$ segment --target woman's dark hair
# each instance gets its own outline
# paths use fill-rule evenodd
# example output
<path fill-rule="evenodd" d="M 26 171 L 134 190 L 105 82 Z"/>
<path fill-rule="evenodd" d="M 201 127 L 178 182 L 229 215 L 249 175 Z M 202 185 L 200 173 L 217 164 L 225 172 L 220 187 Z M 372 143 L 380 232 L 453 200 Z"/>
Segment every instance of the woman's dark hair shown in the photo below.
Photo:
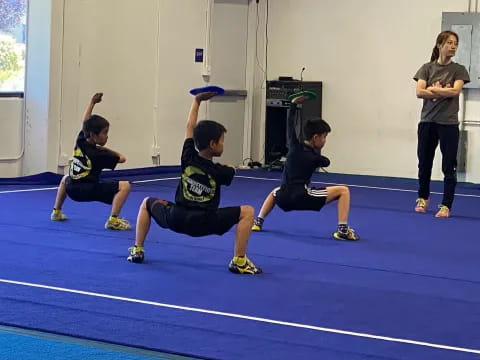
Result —
<path fill-rule="evenodd" d="M 193 138 L 194 138 L 195 145 L 199 151 L 206 149 L 209 145 L 212 140 L 217 143 L 223 134 L 227 132 L 226 128 L 221 124 L 217 122 L 209 120 L 203 120 L 198 122 L 194 130 Z"/>
<path fill-rule="evenodd" d="M 303 129 L 306 140 L 310 140 L 314 135 L 318 134 L 322 134 L 331 132 L 331 128 L 327 122 L 320 118 L 313 118 L 308 120 L 305 124 Z"/>
<path fill-rule="evenodd" d="M 437 37 L 435 45 L 432 51 L 431 60 L 429 61 L 433 62 L 437 60 L 438 60 L 439 56 L 440 56 L 439 47 L 443 46 L 446 42 L 449 37 L 452 36 L 456 37 L 457 42 L 458 44 L 459 39 L 459 35 L 452 31 L 442 31 Z"/>
<path fill-rule="evenodd" d="M 98 135 L 103 129 L 109 127 L 109 123 L 106 119 L 101 116 L 97 115 L 91 115 L 88 119 L 83 122 L 83 130 L 82 128 L 85 138 L 89 138 L 91 133 L 96 134 Z"/>

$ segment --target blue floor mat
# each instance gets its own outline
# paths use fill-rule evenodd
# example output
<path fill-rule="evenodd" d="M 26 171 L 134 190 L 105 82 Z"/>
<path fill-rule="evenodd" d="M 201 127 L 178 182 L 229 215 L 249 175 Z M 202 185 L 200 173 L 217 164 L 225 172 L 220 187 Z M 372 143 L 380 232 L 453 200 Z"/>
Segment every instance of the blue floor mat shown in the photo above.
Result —
<path fill-rule="evenodd" d="M 175 355 L 156 353 L 139 349 L 98 342 L 79 339 L 53 334 L 15 328 L 0 326 L 0 349 L 2 349 L 1 360 L 74 360 L 85 359 L 108 360 L 196 360 L 192 358 L 182 357 Z"/>
<path fill-rule="evenodd" d="M 432 195 L 432 207 L 426 215 L 413 213 L 416 183 L 405 179 L 375 179 L 318 174 L 314 179 L 315 183 L 353 183 L 350 223 L 363 239 L 355 243 L 334 241 L 332 234 L 336 227 L 336 206 L 328 205 L 320 212 L 283 212 L 276 208 L 265 221 L 264 232 L 251 234 L 248 253 L 250 258 L 265 270 L 265 274 L 257 277 L 239 276 L 228 272 L 227 265 L 232 255 L 234 229 L 222 237 L 191 238 L 153 226 L 146 242 L 146 263 L 132 264 L 126 261 L 127 249 L 134 242 L 134 232 L 108 232 L 102 228 L 110 209 L 103 204 L 66 202 L 64 209 L 70 220 L 63 223 L 50 222 L 49 217 L 55 195 L 55 190 L 1 194 L 0 238 L 9 249 L 0 261 L 0 323 L 157 350 L 217 359 L 244 357 L 251 359 L 449 359 L 478 359 L 480 355 L 480 301 L 479 242 L 476 234 L 479 221 L 480 191 L 468 184 L 457 189 L 462 196 L 457 195 L 451 219 L 434 219 L 435 205 L 442 198 L 437 194 Z M 239 173 L 232 186 L 223 190 L 222 206 L 250 204 L 258 210 L 269 191 L 279 184 L 279 173 L 249 171 Z M 122 215 L 133 222 L 143 197 L 153 196 L 172 200 L 178 179 L 134 183 Z M 43 288 L 6 282 L 10 280 L 56 287 Z M 375 189 L 370 187 L 397 188 L 410 191 Z M 441 192 L 441 184 L 435 183 L 432 190 Z M 136 181 L 156 178 L 150 175 Z"/>

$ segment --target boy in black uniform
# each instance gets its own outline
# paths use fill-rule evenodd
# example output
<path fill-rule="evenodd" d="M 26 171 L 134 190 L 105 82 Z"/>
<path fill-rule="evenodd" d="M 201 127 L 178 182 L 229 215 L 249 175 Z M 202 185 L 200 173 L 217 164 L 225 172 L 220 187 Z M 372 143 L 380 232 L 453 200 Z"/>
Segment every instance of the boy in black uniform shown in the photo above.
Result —
<path fill-rule="evenodd" d="M 192 103 L 187 123 L 186 134 L 181 157 L 182 174 L 175 196 L 175 203 L 151 197 L 144 199 L 140 207 L 137 219 L 135 246 L 129 248 L 130 254 L 126 260 L 140 264 L 144 259 L 144 242 L 149 229 L 152 217 L 163 228 L 196 237 L 204 236 L 213 234 L 222 235 L 231 229 L 237 223 L 234 252 L 234 256 L 229 265 L 229 270 L 234 273 L 247 274 L 258 274 L 262 272 L 260 268 L 256 267 L 246 256 L 246 249 L 253 222 L 254 210 L 251 206 L 246 205 L 222 208 L 218 208 L 220 200 L 220 185 L 230 185 L 235 173 L 235 168 L 212 162 L 212 158 L 219 156 L 223 153 L 225 127 L 217 122 L 207 120 L 201 121 L 197 124 L 198 113 L 201 102 L 207 100 L 216 95 L 216 92 L 204 92 L 196 95 Z"/>
<path fill-rule="evenodd" d="M 92 115 L 93 107 L 102 100 L 103 93 L 95 93 L 88 106 L 84 117 L 83 128 L 77 138 L 72 161 L 70 165 L 69 174 L 63 177 L 59 186 L 55 203 L 51 216 L 51 221 L 63 221 L 68 219 L 61 209 L 67 195 L 73 200 L 81 202 L 98 201 L 112 205 L 111 214 L 105 225 L 105 229 L 118 230 L 127 230 L 132 228 L 127 220 L 118 217 L 122 207 L 130 191 L 130 183 L 126 181 L 99 182 L 99 177 L 102 169 L 114 169 L 118 163 L 123 163 L 127 160 L 123 155 L 104 146 L 108 140 L 109 122 L 104 118 L 98 115 Z"/>
<path fill-rule="evenodd" d="M 305 100 L 316 97 L 315 93 L 306 91 L 293 95 L 287 121 L 287 141 L 288 151 L 281 186 L 276 188 L 268 195 L 263 204 L 259 216 L 255 219 L 252 230 L 261 232 L 264 220 L 276 204 L 284 211 L 301 210 L 310 210 L 319 211 L 325 204 L 338 199 L 338 230 L 332 235 L 338 240 L 359 240 L 359 236 L 347 225 L 350 202 L 350 194 L 347 186 L 334 186 L 323 188 L 314 188 L 309 186 L 313 172 L 319 167 L 327 167 L 330 163 L 329 159 L 321 155 L 320 151 L 325 144 L 327 135 L 331 130 L 329 125 L 323 119 L 311 119 L 304 125 L 304 133 L 307 140 L 300 142 L 297 137 L 295 127 L 297 104 L 302 104 Z"/>

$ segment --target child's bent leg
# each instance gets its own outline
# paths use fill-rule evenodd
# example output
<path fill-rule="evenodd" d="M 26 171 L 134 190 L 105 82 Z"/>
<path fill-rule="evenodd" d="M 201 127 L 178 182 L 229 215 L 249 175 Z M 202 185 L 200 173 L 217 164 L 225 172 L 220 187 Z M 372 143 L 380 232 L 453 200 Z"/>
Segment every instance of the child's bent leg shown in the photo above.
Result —
<path fill-rule="evenodd" d="M 254 210 L 252 206 L 244 205 L 240 207 L 241 209 L 239 221 L 237 225 L 235 243 L 234 256 L 245 256 L 247 244 L 250 236 L 253 222 L 254 214 Z"/>
<path fill-rule="evenodd" d="M 350 193 L 348 187 L 344 186 L 333 186 L 326 188 L 327 192 L 327 198 L 326 203 L 330 203 L 331 201 L 338 200 L 337 208 L 337 212 L 338 220 L 339 224 L 343 223 L 346 224 L 348 223 L 348 218 L 350 206 Z"/>
<path fill-rule="evenodd" d="M 352 241 L 359 240 L 360 238 L 353 229 L 348 226 L 348 219 L 350 207 L 350 192 L 347 186 L 333 186 L 331 187 L 327 187 L 327 198 L 326 203 L 336 200 L 338 201 L 337 207 L 338 217 L 338 226 L 337 230 L 333 235 L 336 239 L 341 240 L 348 240 Z"/>
<path fill-rule="evenodd" d="M 124 219 L 120 219 L 118 216 L 123 206 L 130 191 L 130 183 L 126 181 L 119 181 L 118 186 L 119 190 L 118 191 L 113 198 L 111 214 L 105 225 L 105 229 L 116 230 L 130 230 L 131 226 L 128 221 Z"/>
<path fill-rule="evenodd" d="M 142 263 L 144 259 L 144 244 L 146 236 L 150 228 L 151 220 L 150 214 L 147 209 L 147 202 L 149 198 L 144 198 L 140 206 L 139 211 L 137 216 L 136 229 L 136 235 L 135 244 L 133 247 L 129 248 L 130 254 L 127 258 L 127 260 L 135 263 Z"/>
<path fill-rule="evenodd" d="M 147 209 L 147 202 L 149 198 L 144 198 L 140 206 L 139 211 L 137 216 L 136 229 L 136 233 L 135 246 L 142 247 L 144 246 L 144 242 L 147 234 L 150 228 L 151 221 L 151 217 Z"/>
<path fill-rule="evenodd" d="M 264 202 L 260 211 L 259 216 L 260 217 L 263 219 L 265 219 L 273 209 L 275 205 L 274 191 L 272 191 L 267 197 L 264 201 Z"/>
<path fill-rule="evenodd" d="M 259 274 L 263 271 L 254 265 L 246 256 L 246 250 L 253 223 L 254 213 L 253 207 L 246 205 L 240 207 L 241 210 L 238 224 L 237 224 L 234 254 L 233 258 L 229 265 L 229 270 L 234 273 L 245 274 Z"/>
<path fill-rule="evenodd" d="M 268 216 L 275 206 L 275 199 L 274 194 L 275 190 L 273 190 L 265 199 L 258 216 L 254 221 L 252 228 L 253 231 L 261 231 L 264 219 Z"/>
<path fill-rule="evenodd" d="M 68 175 L 64 175 L 66 176 L 63 176 L 58 188 L 55 202 L 54 209 L 61 210 L 62 207 L 65 200 L 67 196 L 66 191 L 66 186 L 65 182 Z"/>
<path fill-rule="evenodd" d="M 113 200 L 111 214 L 113 216 L 118 216 L 130 192 L 131 184 L 127 181 L 119 181 L 119 190 L 115 195 L 114 199 Z"/>
<path fill-rule="evenodd" d="M 64 175 L 59 185 L 57 192 L 54 208 L 51 215 L 51 220 L 56 221 L 62 221 L 67 219 L 67 218 L 63 212 L 61 211 L 63 204 L 66 199 L 67 195 L 66 190 L 66 186 L 65 182 L 68 175 Z"/>

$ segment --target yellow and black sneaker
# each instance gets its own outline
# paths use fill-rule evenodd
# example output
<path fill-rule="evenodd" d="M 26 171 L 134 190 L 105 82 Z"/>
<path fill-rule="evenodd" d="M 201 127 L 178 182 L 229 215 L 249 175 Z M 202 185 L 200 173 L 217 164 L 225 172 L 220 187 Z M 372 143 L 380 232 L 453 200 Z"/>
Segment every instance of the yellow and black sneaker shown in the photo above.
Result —
<path fill-rule="evenodd" d="M 231 261 L 229 265 L 229 268 L 230 272 L 238 274 L 260 274 L 262 273 L 262 269 L 258 267 L 257 267 L 245 256 L 243 257 L 234 257 Z"/>
<path fill-rule="evenodd" d="M 66 215 L 61 211 L 63 210 L 58 209 L 54 209 L 51 214 L 51 220 L 54 221 L 63 221 L 67 220 L 67 219 Z"/>
<path fill-rule="evenodd" d="M 355 233 L 354 229 L 348 227 L 346 231 L 345 232 L 343 231 L 337 230 L 333 235 L 334 238 L 339 240 L 352 241 L 358 241 L 360 238 L 360 236 Z"/>
<path fill-rule="evenodd" d="M 105 224 L 105 229 L 114 230 L 130 230 L 131 226 L 129 222 L 125 219 L 120 218 L 112 216 L 111 215 Z"/>
<path fill-rule="evenodd" d="M 128 261 L 135 263 L 142 263 L 144 260 L 144 247 L 136 246 L 137 245 L 134 246 L 129 248 L 130 254 L 127 258 Z"/>
<path fill-rule="evenodd" d="M 251 230 L 254 231 L 262 231 L 263 221 L 258 219 L 259 218 L 255 219 Z"/>

